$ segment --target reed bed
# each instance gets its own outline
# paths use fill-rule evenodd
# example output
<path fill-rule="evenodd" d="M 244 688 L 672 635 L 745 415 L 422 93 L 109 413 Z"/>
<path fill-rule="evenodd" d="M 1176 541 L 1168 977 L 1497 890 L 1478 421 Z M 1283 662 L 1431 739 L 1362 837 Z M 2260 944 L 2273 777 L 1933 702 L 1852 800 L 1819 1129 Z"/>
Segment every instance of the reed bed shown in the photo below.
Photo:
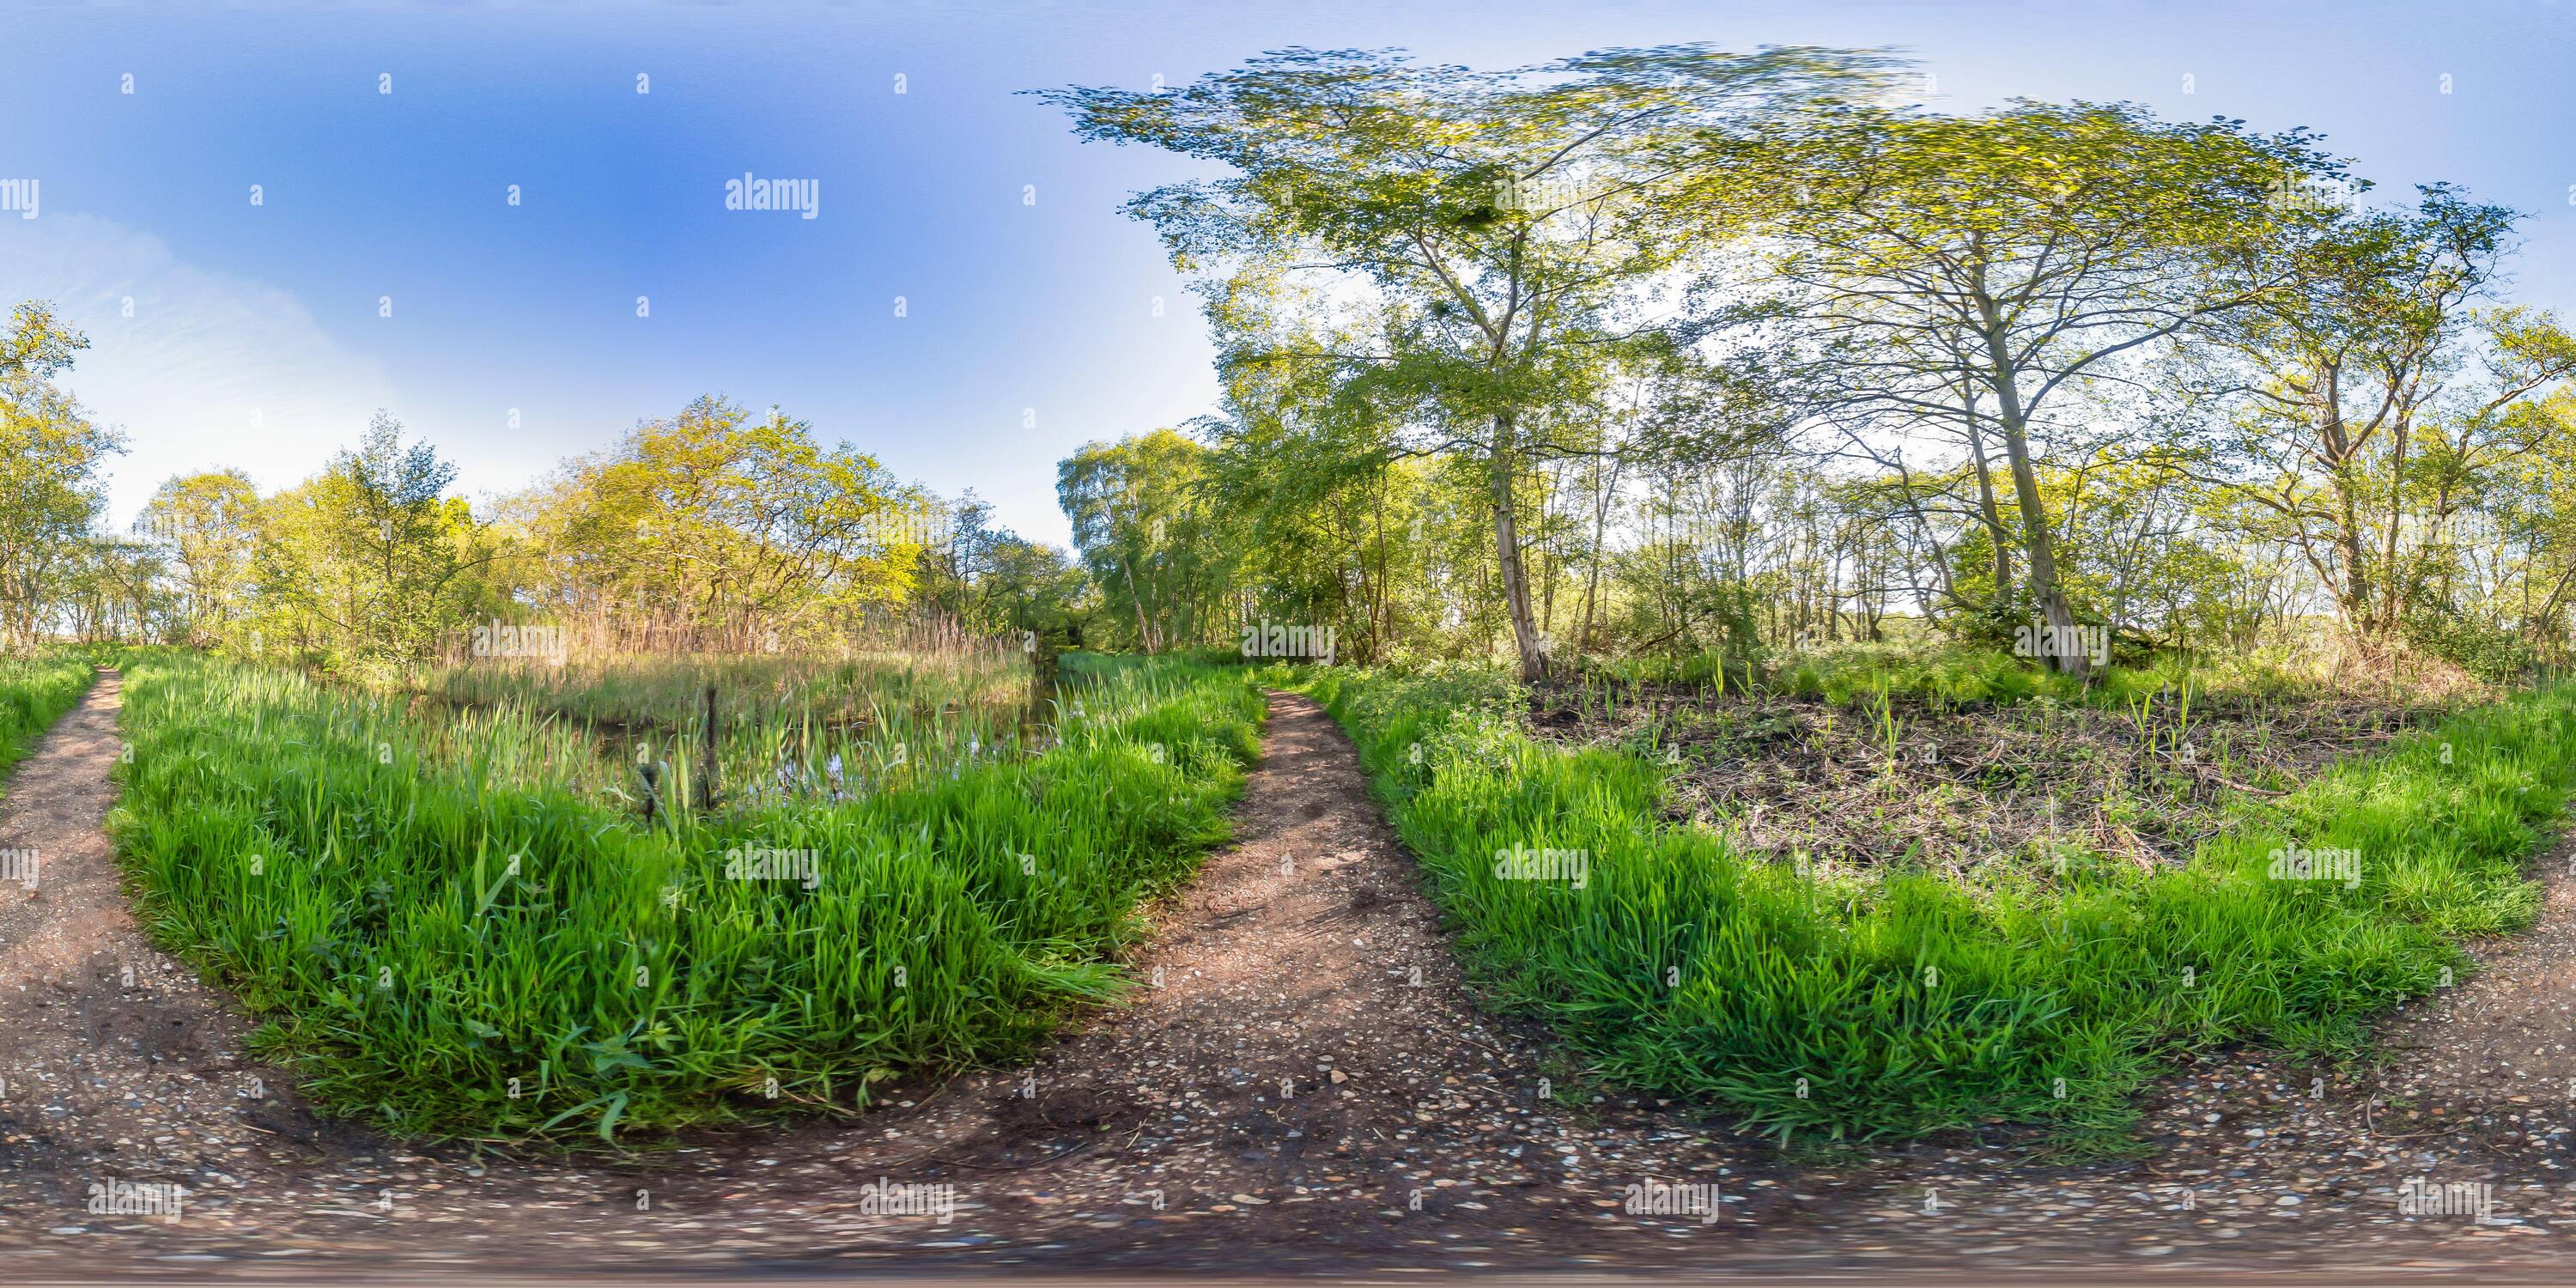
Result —
<path fill-rule="evenodd" d="M 785 800 L 834 798 L 958 775 L 969 764 L 1041 753 L 1055 736 L 1051 677 L 1019 650 L 987 642 L 916 653 L 882 650 L 808 654 L 590 654 L 556 663 L 543 658 L 469 658 L 445 662 L 420 676 L 409 690 L 425 699 L 416 714 L 426 722 L 447 711 L 470 727 L 513 721 L 520 713 L 591 741 L 597 756 L 549 761 L 570 783 L 638 806 L 644 790 L 635 765 L 668 765 L 677 800 L 696 802 L 705 769 L 709 691 L 714 694 L 717 798 L 730 805 L 753 806 Z"/>

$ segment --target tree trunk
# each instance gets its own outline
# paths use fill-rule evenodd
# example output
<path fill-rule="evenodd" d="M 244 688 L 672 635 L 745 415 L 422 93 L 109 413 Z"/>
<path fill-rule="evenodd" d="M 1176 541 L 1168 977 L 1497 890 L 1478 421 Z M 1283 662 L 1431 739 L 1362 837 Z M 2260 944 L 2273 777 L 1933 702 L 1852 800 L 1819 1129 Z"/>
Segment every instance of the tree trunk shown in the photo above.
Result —
<path fill-rule="evenodd" d="M 2383 630 L 2394 632 L 2403 620 L 2398 553 L 2403 512 L 2405 455 L 2410 429 L 2408 418 L 2401 416 L 2393 427 L 2390 447 L 2389 512 L 2381 574 L 2383 608 L 2379 615 Z"/>
<path fill-rule="evenodd" d="M 1138 592 L 1130 563 L 1121 558 L 1121 571 L 1127 583 L 1142 646 L 1149 656 L 1159 653 L 1156 634 L 1148 621 L 1141 596 Z"/>
<path fill-rule="evenodd" d="M 1521 679 L 1525 683 L 1537 683 L 1546 676 L 1546 659 L 1539 642 L 1538 629 L 1532 615 L 1516 525 L 1511 446 L 1514 427 L 1509 412 L 1494 417 L 1494 439 L 1488 462 L 1493 501 L 1499 577 L 1513 629 Z"/>
<path fill-rule="evenodd" d="M 1595 521 L 1578 647 L 1588 650 L 1594 647 L 1594 616 L 1605 551 L 1606 513 L 1618 479 L 1615 473 L 1605 480 L 1600 466 L 1596 461 L 1593 473 L 1595 483 L 1600 486 L 1594 501 Z"/>
<path fill-rule="evenodd" d="M 2007 356 L 2006 339 L 1999 329 L 1991 329 L 1987 337 L 1999 409 L 1999 418 L 2021 515 L 2031 590 L 2050 628 L 2057 670 L 2080 677 L 2089 675 L 2090 658 L 2074 645 L 2076 623 L 2057 576 L 2052 537 L 2040 496 L 2026 434 L 2026 425 L 2015 372 Z"/>
<path fill-rule="evenodd" d="M 1982 441 L 1982 434 L 1975 422 L 1975 398 L 1972 392 L 1965 401 L 1967 414 L 1966 431 L 1978 484 L 1981 513 L 1988 530 L 1994 565 L 1994 603 L 1998 608 L 2011 602 L 2010 539 L 2001 518 L 1989 462 Z"/>
<path fill-rule="evenodd" d="M 2365 636 L 2376 637 L 2380 625 L 2374 612 L 2371 575 L 2367 570 L 2367 556 L 2350 490 L 2339 477 L 2335 482 L 2338 499 L 2338 542 L 2345 560 L 2345 584 L 2339 600 L 2347 620 Z"/>

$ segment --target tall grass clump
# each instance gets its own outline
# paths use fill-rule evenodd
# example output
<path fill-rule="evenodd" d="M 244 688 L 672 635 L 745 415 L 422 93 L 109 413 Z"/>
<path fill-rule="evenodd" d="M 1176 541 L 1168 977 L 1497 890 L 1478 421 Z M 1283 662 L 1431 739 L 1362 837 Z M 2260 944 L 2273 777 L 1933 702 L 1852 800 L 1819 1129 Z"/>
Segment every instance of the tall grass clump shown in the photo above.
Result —
<path fill-rule="evenodd" d="M 97 674 L 83 654 L 75 650 L 46 650 L 22 655 L 0 655 L 0 773 L 5 773 L 22 759 L 47 729 L 81 700 Z"/>
<path fill-rule="evenodd" d="M 1504 1003 L 1541 1016 L 1616 1082 L 1714 1098 L 1774 1135 L 1914 1136 L 1995 1119 L 2051 1123 L 2073 1138 L 2097 1138 L 2134 1122 L 2134 1095 L 2160 1062 L 2227 1041 L 2262 1041 L 2328 1057 L 2361 1052 L 2372 1012 L 2443 983 L 2468 965 L 2457 940 L 2527 926 L 2537 905 L 2521 869 L 2576 776 L 2576 687 L 2554 687 L 2460 713 L 2371 757 L 2339 765 L 2278 802 L 2239 802 L 2229 831 L 2182 868 L 2154 868 L 2079 851 L 2061 869 L 2009 870 L 1968 882 L 1905 869 L 1825 878 L 1789 858 L 1738 854 L 1707 829 L 1661 821 L 1662 769 L 1628 750 L 1558 748 L 1528 737 L 1499 678 L 1312 671 L 1304 683 L 1350 729 L 1403 837 L 1421 858 L 1473 974 Z M 1581 881 L 1510 879 L 1501 859 L 1521 847 L 1582 855 Z"/>
<path fill-rule="evenodd" d="M 336 688 L 278 669 L 195 658 L 146 658 L 131 668 L 124 715 L 133 753 L 113 827 L 155 938 L 235 989 L 264 1025 L 260 1048 L 293 1061 L 320 1105 L 400 1134 L 507 1139 L 674 1128 L 813 1107 L 863 1109 L 887 1078 L 1016 1054 L 1072 1005 L 1113 996 L 1124 985 L 1112 957 L 1135 932 L 1137 902 L 1182 877 L 1226 831 L 1226 807 L 1256 751 L 1262 701 L 1241 675 L 1170 666 L 1120 672 L 1071 689 L 1050 750 L 1024 760 L 983 762 L 906 786 L 641 820 L 525 767 L 560 751 L 561 724 L 515 706 L 431 740 L 401 698 Z"/>

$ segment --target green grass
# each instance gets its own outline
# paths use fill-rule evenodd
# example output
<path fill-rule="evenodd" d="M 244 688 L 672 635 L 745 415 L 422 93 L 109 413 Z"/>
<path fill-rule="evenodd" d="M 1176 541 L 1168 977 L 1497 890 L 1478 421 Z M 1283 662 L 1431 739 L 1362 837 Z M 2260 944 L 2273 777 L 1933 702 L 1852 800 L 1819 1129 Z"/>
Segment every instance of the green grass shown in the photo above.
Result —
<path fill-rule="evenodd" d="M 655 827 L 563 785 L 543 762 L 581 749 L 559 722 L 514 706 L 428 737 L 400 700 L 326 686 L 285 670 L 163 654 L 131 661 L 124 719 L 134 750 L 113 828 L 155 938 L 229 985 L 265 1020 L 260 1049 L 292 1058 L 321 1107 L 406 1135 L 518 1139 L 650 1130 L 769 1115 L 801 1105 L 860 1108 L 888 1077 L 1007 1057 L 1043 1035 L 1069 1007 L 1114 996 L 1124 984 L 1110 957 L 1137 932 L 1136 903 L 1187 874 L 1227 829 L 1226 807 L 1257 749 L 1262 702 L 1243 674 L 1182 667 L 1115 668 L 1068 690 L 1057 743 L 1030 759 L 981 762 L 901 788 L 680 817 Z M 812 855 L 818 885 L 759 879 L 727 859 L 763 850 Z"/>
<path fill-rule="evenodd" d="M 1474 976 L 1505 1004 L 1541 1016 L 1613 1081 L 1715 1099 L 1776 1136 L 1913 1136 L 1993 1120 L 2037 1121 L 2097 1143 L 2134 1122 L 2134 1095 L 2163 1060 L 2241 1040 L 2338 1057 L 2366 1049 L 2370 1014 L 2467 968 L 2457 939 L 2526 927 L 2538 906 L 2522 867 L 2576 777 L 2576 686 L 2533 692 L 2462 713 L 2371 758 L 2338 766 L 2276 803 L 2239 803 L 2228 832 L 2183 869 L 2152 872 L 2078 852 L 2062 871 L 2005 872 L 1978 884 L 1901 871 L 1828 879 L 1732 852 L 1708 831 L 1658 821 L 1662 771 L 1632 751 L 1550 747 L 1521 730 L 1521 697 L 1493 672 L 1464 668 L 1407 676 L 1331 669 L 1300 678 L 1351 731 L 1400 832 L 1424 863 Z M 2267 879 L 2273 853 L 2290 845 L 2358 854 L 2359 886 Z M 1496 855 L 1515 846 L 1583 852 L 1586 882 L 1497 879 Z"/>
<path fill-rule="evenodd" d="M 17 765 L 47 729 L 80 701 L 95 679 L 95 670 L 78 650 L 49 650 L 25 656 L 0 656 L 0 775 Z"/>

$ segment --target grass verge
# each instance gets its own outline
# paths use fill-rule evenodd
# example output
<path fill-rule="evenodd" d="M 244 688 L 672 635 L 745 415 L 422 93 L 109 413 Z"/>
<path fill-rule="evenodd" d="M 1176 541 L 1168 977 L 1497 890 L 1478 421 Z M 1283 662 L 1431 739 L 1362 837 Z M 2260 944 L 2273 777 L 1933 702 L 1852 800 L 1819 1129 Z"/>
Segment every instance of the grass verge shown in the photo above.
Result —
<path fill-rule="evenodd" d="M 21 760 L 45 731 L 81 700 L 97 677 L 95 670 L 78 652 L 63 650 L 20 656 L 0 656 L 0 774 L 4 774 Z"/>
<path fill-rule="evenodd" d="M 2135 1122 L 2134 1096 L 2161 1061 L 2230 1041 L 2264 1041 L 2307 1053 L 2344 1057 L 2364 1049 L 2372 1012 L 2455 979 L 2467 964 L 2459 939 L 2526 927 L 2538 902 L 2522 868 L 2576 776 L 2576 685 L 2531 692 L 2460 713 L 2375 755 L 2332 767 L 2286 798 L 2237 802 L 2231 828 L 2178 869 L 2075 853 L 2060 870 L 2000 871 L 1973 883 L 1900 870 L 1826 877 L 1731 851 L 1706 829 L 1658 821 L 1665 770 L 1626 750 L 1553 748 L 1523 730 L 1524 698 L 1491 670 L 1456 668 L 1408 675 L 1321 669 L 1298 678 L 1351 732 L 1400 833 L 1423 862 L 1472 972 L 1503 1003 L 1539 1015 L 1615 1081 L 1716 1099 L 1775 1136 L 1914 1136 L 1989 1121 L 2047 1122 L 2071 1137 L 2104 1140 Z"/>
<path fill-rule="evenodd" d="M 319 1105 L 405 1135 L 511 1139 L 658 1129 L 768 1115 L 796 1106 L 864 1108 L 875 1085 L 902 1073 L 1005 1057 L 1045 1033 L 1068 1006 L 1115 995 L 1123 978 L 1106 960 L 1134 932 L 1137 901 L 1187 874 L 1227 829 L 1226 808 L 1257 750 L 1262 701 L 1243 676 L 1190 668 L 1119 669 L 1073 691 L 1054 747 L 1031 760 L 978 763 L 902 790 L 672 819 L 658 827 L 516 768 L 561 731 L 539 715 L 501 711 L 468 739 L 427 744 L 400 704 L 270 668 L 162 654 L 130 662 L 124 720 L 135 751 L 112 826 L 156 939 L 234 989 L 265 1024 L 259 1049 L 293 1061 Z"/>

